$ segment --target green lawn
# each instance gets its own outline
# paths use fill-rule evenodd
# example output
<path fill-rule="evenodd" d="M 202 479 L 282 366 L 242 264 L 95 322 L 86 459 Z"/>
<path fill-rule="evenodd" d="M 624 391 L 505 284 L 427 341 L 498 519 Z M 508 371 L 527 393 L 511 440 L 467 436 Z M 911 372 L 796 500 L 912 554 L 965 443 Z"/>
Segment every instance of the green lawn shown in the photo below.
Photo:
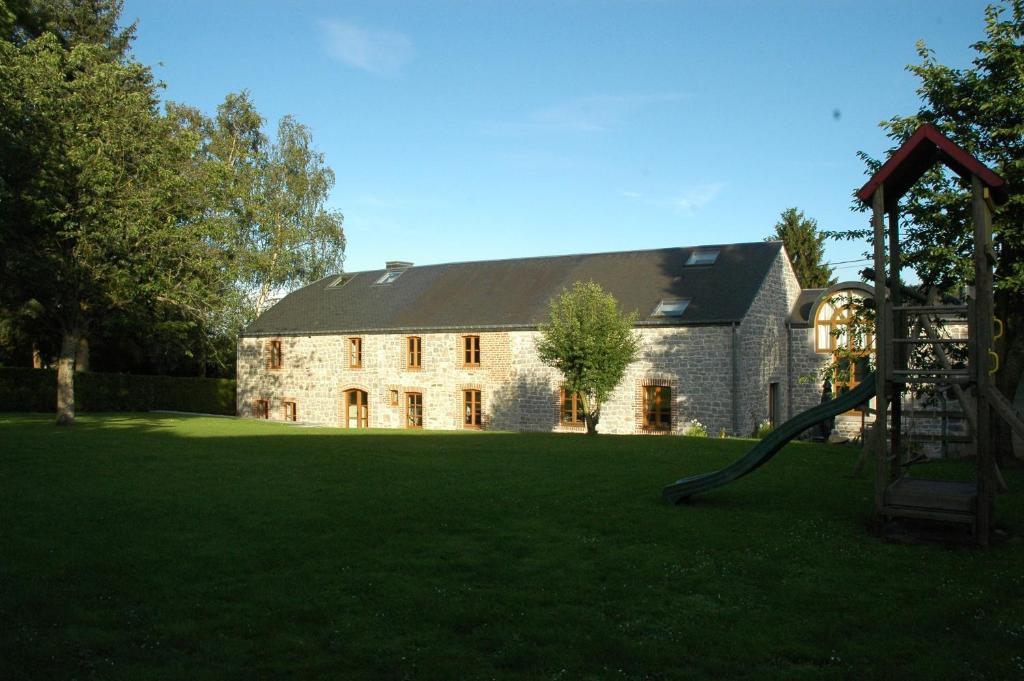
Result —
<path fill-rule="evenodd" d="M 660 487 L 678 477 L 719 467 L 741 455 L 750 442 L 689 438 L 338 431 L 225 419 L 151 415 L 85 415 L 72 430 L 56 429 L 48 416 L 0 415 L 0 676 L 9 679 L 249 679 L 306 678 L 425 679 L 849 679 L 1024 678 L 1024 470 L 1004 471 L 1013 491 L 998 500 L 997 520 L 1010 537 L 990 550 L 886 544 L 871 535 L 871 478 L 848 479 L 856 450 L 795 443 L 753 475 L 680 508 L 661 504 Z"/>

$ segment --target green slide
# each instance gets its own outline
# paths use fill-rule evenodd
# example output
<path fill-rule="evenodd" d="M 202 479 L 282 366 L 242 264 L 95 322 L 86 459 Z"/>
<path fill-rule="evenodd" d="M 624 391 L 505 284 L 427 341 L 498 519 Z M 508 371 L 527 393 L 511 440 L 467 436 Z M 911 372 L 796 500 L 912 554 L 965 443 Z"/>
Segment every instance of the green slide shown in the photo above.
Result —
<path fill-rule="evenodd" d="M 676 505 L 692 496 L 729 483 L 753 471 L 771 459 L 783 446 L 815 424 L 850 410 L 874 397 L 876 392 L 875 374 L 871 373 L 855 388 L 831 400 L 799 414 L 774 429 L 743 457 L 721 470 L 681 479 L 663 488 L 663 500 Z"/>

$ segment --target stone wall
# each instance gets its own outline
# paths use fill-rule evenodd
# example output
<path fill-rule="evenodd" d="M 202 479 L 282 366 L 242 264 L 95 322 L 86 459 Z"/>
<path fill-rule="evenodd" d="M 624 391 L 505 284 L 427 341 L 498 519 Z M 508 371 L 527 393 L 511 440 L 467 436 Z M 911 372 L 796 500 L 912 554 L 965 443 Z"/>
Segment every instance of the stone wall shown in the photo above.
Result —
<path fill-rule="evenodd" d="M 751 435 L 759 422 L 769 418 L 769 386 L 775 382 L 778 401 L 776 406 L 777 424 L 788 418 L 790 395 L 790 382 L 787 369 L 791 349 L 787 337 L 786 323 L 800 293 L 800 287 L 783 248 L 777 256 L 739 327 L 740 369 L 739 390 L 735 430 L 737 435 Z"/>
<path fill-rule="evenodd" d="M 405 394 L 414 392 L 422 394 L 424 427 L 430 429 L 462 429 L 463 389 L 480 389 L 486 429 L 527 431 L 582 431 L 582 427 L 560 424 L 560 375 L 541 363 L 536 353 L 536 331 L 482 332 L 480 368 L 462 367 L 462 333 L 421 333 L 422 369 L 406 367 L 406 334 L 363 334 L 363 367 L 351 369 L 347 356 L 348 336 L 284 336 L 272 338 L 241 338 L 238 347 L 238 414 L 254 417 L 256 400 L 269 400 L 271 420 L 284 419 L 283 401 L 295 401 L 298 421 L 322 425 L 345 426 L 342 404 L 345 390 L 358 389 L 368 393 L 368 426 L 382 428 L 405 428 Z M 604 433 L 642 433 L 643 388 L 648 385 L 664 385 L 672 388 L 671 432 L 681 433 L 691 419 L 699 420 L 713 434 L 731 431 L 731 328 L 724 326 L 639 329 L 642 353 L 603 407 L 599 430 Z M 269 341 L 282 341 L 282 368 L 269 368 Z"/>

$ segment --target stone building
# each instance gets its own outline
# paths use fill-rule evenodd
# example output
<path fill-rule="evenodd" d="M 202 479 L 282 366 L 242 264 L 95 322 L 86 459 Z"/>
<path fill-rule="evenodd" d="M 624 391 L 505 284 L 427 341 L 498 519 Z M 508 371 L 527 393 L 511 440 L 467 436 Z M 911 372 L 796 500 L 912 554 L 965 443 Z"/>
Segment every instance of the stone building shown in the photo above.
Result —
<path fill-rule="evenodd" d="M 389 262 L 384 270 L 330 276 L 287 295 L 249 326 L 238 341 L 238 415 L 345 427 L 454 429 L 469 428 L 527 431 L 581 431 L 585 428 L 575 400 L 562 389 L 559 374 L 539 361 L 536 349 L 537 325 L 547 317 L 549 301 L 576 281 L 595 281 L 616 297 L 625 312 L 637 310 L 641 352 L 601 411 L 601 433 L 681 433 L 695 419 L 712 433 L 749 435 L 761 421 L 778 422 L 821 401 L 820 367 L 829 357 L 828 348 L 815 347 L 814 314 L 834 291 L 802 291 L 780 241 L 416 266 L 406 262 Z"/>

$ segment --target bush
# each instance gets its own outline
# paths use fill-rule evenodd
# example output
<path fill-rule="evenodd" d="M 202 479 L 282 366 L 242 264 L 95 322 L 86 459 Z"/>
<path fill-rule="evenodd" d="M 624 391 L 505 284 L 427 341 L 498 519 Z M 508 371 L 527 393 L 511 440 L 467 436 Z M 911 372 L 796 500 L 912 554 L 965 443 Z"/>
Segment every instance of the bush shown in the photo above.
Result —
<path fill-rule="evenodd" d="M 755 438 L 762 439 L 774 430 L 774 428 L 769 420 L 765 419 L 758 424 L 755 429 L 754 436 Z"/>
<path fill-rule="evenodd" d="M 702 424 L 696 419 L 692 419 L 685 427 L 683 430 L 683 435 L 694 437 L 708 437 L 708 432 L 707 427 Z"/>
<path fill-rule="evenodd" d="M 230 379 L 158 376 L 80 372 L 75 374 L 75 396 L 76 410 L 84 412 L 123 411 L 147 411 L 157 409 L 231 415 L 235 414 L 235 381 Z M 50 369 L 0 368 L 0 411 L 31 411 L 54 412 L 56 403 L 56 370 Z"/>

